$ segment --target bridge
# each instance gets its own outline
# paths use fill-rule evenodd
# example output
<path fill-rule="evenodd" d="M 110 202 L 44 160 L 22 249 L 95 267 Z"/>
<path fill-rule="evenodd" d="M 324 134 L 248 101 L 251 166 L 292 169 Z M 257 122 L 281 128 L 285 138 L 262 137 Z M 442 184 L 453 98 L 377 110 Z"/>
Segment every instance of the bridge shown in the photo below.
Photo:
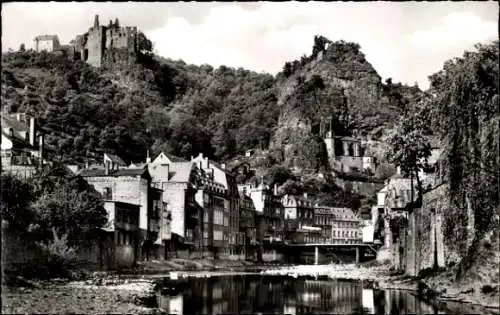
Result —
<path fill-rule="evenodd" d="M 316 265 L 318 264 L 319 256 L 319 248 L 326 249 L 356 249 L 356 264 L 359 264 L 362 256 L 363 256 L 364 252 L 369 251 L 376 255 L 377 250 L 374 244 L 368 243 L 356 243 L 352 244 L 340 243 L 300 243 L 296 244 L 283 244 L 283 248 L 293 249 L 297 249 L 314 248 L 314 260 Z"/>

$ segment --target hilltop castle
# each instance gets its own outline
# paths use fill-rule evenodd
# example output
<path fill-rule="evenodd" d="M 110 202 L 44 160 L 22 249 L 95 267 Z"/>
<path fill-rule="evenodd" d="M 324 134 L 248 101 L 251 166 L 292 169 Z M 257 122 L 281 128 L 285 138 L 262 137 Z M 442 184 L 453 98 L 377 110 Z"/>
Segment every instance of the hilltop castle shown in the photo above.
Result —
<path fill-rule="evenodd" d="M 110 19 L 109 26 L 99 25 L 99 16 L 96 14 L 93 27 L 89 28 L 88 32 L 77 36 L 76 38 L 70 42 L 71 50 L 70 50 L 76 60 L 80 59 L 95 67 L 101 67 L 106 53 L 109 49 L 125 49 L 130 52 L 137 52 L 137 27 L 120 27 L 118 19 L 113 23 Z"/>

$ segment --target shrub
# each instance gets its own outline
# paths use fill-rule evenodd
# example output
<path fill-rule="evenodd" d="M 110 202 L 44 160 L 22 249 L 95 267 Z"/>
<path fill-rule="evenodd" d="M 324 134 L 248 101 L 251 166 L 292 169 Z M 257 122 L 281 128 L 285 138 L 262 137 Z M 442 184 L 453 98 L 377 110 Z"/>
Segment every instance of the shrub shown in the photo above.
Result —
<path fill-rule="evenodd" d="M 53 234 L 54 238 L 46 243 L 39 242 L 38 245 L 42 250 L 46 256 L 45 262 L 46 266 L 44 266 L 48 272 L 48 277 L 52 277 L 63 276 L 65 277 L 70 275 L 70 270 L 76 265 L 77 257 L 76 253 L 76 249 L 68 245 L 68 234 L 64 234 L 60 238 L 53 229 Z"/>

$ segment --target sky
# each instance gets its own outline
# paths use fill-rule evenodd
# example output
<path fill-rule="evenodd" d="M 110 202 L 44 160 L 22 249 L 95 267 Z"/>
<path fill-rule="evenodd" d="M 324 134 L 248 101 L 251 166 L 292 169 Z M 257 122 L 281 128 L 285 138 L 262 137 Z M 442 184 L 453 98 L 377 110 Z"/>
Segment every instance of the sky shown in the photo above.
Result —
<path fill-rule="evenodd" d="M 110 19 L 118 18 L 122 26 L 137 26 L 153 42 L 156 53 L 164 57 L 199 65 L 209 64 L 215 67 L 222 65 L 275 74 L 283 68 L 284 63 L 311 54 L 314 35 L 319 34 L 333 41 L 341 40 L 359 43 L 366 58 L 384 80 L 390 77 L 393 81 L 413 85 L 416 81 L 423 90 L 428 87 L 428 76 L 440 70 L 447 59 L 461 56 L 465 50 L 472 50 L 476 42 L 485 43 L 498 38 L 498 5 L 496 1 L 388 2 L 293 2 L 185 2 L 157 3 L 115 2 L 15 2 L 2 4 L 2 52 L 10 48 L 17 50 L 23 42 L 28 49 L 34 46 L 33 38 L 38 35 L 57 34 L 61 43 L 66 44 L 78 34 L 84 33 L 93 25 L 94 17 L 97 13 L 101 23 L 107 25 Z"/>

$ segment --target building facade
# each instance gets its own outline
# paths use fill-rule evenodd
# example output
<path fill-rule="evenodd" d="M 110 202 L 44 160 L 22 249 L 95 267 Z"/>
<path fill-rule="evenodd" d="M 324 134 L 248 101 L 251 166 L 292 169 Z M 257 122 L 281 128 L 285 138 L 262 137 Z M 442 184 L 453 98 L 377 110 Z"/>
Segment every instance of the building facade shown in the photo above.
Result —
<path fill-rule="evenodd" d="M 230 172 L 226 169 L 225 164 L 219 164 L 208 159 L 200 153 L 196 158 L 192 157 L 191 162 L 196 164 L 201 169 L 208 174 L 212 174 L 214 183 L 223 187 L 225 194 L 223 197 L 224 207 L 223 219 L 224 233 L 224 237 L 227 246 L 224 250 L 224 255 L 229 255 L 229 257 L 233 257 L 243 255 L 243 249 L 244 237 L 239 228 L 239 214 L 240 216 L 239 205 L 240 197 L 238 191 L 238 187 L 236 183 L 235 175 Z"/>
<path fill-rule="evenodd" d="M 85 168 L 77 173 L 96 189 L 107 200 L 111 200 L 134 204 L 140 206 L 139 220 L 140 240 L 140 260 L 159 257 L 163 251 L 157 244 L 157 240 L 159 233 L 159 220 L 163 211 L 162 195 L 163 191 L 152 186 L 151 177 L 146 167 L 132 168 L 128 168 L 123 161 L 119 157 L 104 153 L 103 165 L 93 165 Z"/>
<path fill-rule="evenodd" d="M 109 254 L 109 259 L 107 259 L 108 269 L 128 267 L 133 267 L 139 258 L 140 242 L 139 223 L 140 205 L 111 200 L 104 200 L 104 206 L 108 215 L 108 223 L 102 229 L 110 234 L 109 236 L 112 241 L 107 243 L 112 245 L 105 249 Z"/>
<path fill-rule="evenodd" d="M 314 228 L 315 221 L 314 220 L 314 209 L 313 202 L 307 198 L 307 193 L 302 196 L 295 196 L 286 194 L 281 199 L 285 214 L 285 241 L 292 244 L 305 243 L 307 238 L 312 240 L 317 233 L 317 229 Z"/>
<path fill-rule="evenodd" d="M 34 38 L 35 45 L 35 49 L 38 53 L 39 52 L 43 51 L 52 52 L 60 48 L 61 46 L 57 35 L 40 35 Z"/>
<path fill-rule="evenodd" d="M 197 202 L 196 197 L 199 187 L 199 180 L 202 174 L 198 168 L 192 163 L 166 154 L 162 152 L 153 161 L 147 160 L 147 167 L 152 177 L 152 180 L 155 186 L 163 190 L 163 201 L 167 206 L 166 216 L 170 219 L 167 228 L 171 231 L 163 237 L 163 241 L 169 244 L 166 249 L 171 253 L 166 256 L 185 256 L 197 251 L 202 245 L 202 221 L 203 209 L 202 205 Z"/>
<path fill-rule="evenodd" d="M 240 233 L 243 234 L 243 254 L 246 260 L 255 256 L 256 250 L 255 246 L 257 245 L 257 233 L 255 221 L 255 207 L 251 198 L 245 193 L 242 190 L 240 193 L 239 212 L 240 210 L 239 225 Z"/>
<path fill-rule="evenodd" d="M 361 220 L 359 216 L 354 213 L 352 209 L 348 208 L 341 208 L 320 206 L 316 205 L 315 208 L 315 225 L 321 228 L 322 239 L 321 243 L 336 244 L 357 244 L 362 242 L 362 237 Z"/>
<path fill-rule="evenodd" d="M 324 140 L 329 158 L 330 166 L 335 170 L 343 172 L 350 172 L 355 170 L 360 171 L 370 171 L 375 174 L 376 168 L 376 160 L 374 157 L 365 155 L 366 148 L 359 139 L 353 137 L 337 136 L 331 130 L 326 133 Z"/>
<path fill-rule="evenodd" d="M 256 187 L 251 186 L 253 185 L 240 185 L 239 189 L 246 194 L 252 199 L 255 210 L 255 220 L 257 235 L 257 242 L 262 245 L 281 244 L 284 242 L 284 224 L 285 212 L 281 201 L 281 197 L 277 195 L 276 188 L 273 192 L 268 186 L 262 183 Z"/>
<path fill-rule="evenodd" d="M 42 133 L 38 131 L 35 117 L 28 117 L 24 114 L 18 113 L 12 115 L 2 114 L 1 119 L 2 128 L 1 143 L 1 159 L 2 173 L 9 173 L 22 178 L 26 178 L 31 177 L 38 167 L 48 162 L 44 160 L 44 137 Z"/>

